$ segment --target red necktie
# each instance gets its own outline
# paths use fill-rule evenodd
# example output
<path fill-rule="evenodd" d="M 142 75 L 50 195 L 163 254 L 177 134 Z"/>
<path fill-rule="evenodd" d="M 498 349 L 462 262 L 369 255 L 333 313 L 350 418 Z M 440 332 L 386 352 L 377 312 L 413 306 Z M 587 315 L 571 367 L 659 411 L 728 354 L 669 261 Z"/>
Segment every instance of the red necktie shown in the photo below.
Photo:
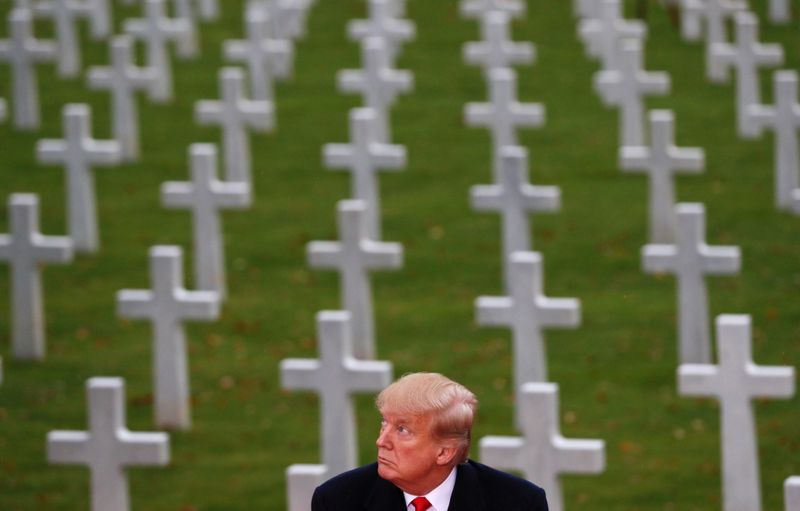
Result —
<path fill-rule="evenodd" d="M 433 505 L 424 497 L 417 497 L 410 502 L 414 507 L 416 511 L 425 511 Z"/>

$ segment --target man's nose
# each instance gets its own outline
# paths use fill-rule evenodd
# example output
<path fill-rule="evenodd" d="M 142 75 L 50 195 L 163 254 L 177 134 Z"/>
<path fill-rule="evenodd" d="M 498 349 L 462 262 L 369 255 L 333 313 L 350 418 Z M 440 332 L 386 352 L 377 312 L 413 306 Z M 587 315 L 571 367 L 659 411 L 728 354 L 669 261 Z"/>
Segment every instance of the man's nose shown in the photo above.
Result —
<path fill-rule="evenodd" d="M 390 444 L 388 435 L 389 431 L 387 428 L 381 430 L 376 440 L 376 446 L 384 448 L 388 448 Z"/>

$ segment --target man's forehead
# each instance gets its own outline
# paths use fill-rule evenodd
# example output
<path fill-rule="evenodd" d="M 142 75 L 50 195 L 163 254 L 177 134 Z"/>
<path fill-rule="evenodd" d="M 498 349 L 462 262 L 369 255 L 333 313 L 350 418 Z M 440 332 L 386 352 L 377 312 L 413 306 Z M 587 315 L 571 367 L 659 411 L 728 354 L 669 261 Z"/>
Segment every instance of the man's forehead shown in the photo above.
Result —
<path fill-rule="evenodd" d="M 421 423 L 427 421 L 427 416 L 423 414 L 415 414 L 399 412 L 389 409 L 380 410 L 384 420 L 394 423 L 403 424 Z"/>

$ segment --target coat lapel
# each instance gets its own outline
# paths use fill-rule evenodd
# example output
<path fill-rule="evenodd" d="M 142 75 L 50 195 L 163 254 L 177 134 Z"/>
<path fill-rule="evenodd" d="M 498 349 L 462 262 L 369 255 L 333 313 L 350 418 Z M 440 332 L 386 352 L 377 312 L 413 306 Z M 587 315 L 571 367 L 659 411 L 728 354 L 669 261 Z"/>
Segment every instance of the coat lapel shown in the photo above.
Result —
<path fill-rule="evenodd" d="M 481 486 L 474 468 L 467 462 L 458 466 L 456 481 L 448 511 L 487 511 L 487 507 Z"/>
<path fill-rule="evenodd" d="M 376 475 L 376 479 L 372 492 L 366 497 L 364 508 L 367 511 L 406 511 L 404 498 L 401 490 L 391 483 Z"/>

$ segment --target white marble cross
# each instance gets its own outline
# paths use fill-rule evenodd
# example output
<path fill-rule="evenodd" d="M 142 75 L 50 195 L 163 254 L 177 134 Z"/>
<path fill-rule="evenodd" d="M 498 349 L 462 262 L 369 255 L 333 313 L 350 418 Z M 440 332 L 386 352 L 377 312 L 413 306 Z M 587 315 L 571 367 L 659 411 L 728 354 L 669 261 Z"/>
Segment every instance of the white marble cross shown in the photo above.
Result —
<path fill-rule="evenodd" d="M 516 98 L 517 82 L 516 75 L 513 70 L 506 68 L 498 68 L 489 70 L 488 76 L 490 97 L 489 103 L 466 103 L 464 110 L 465 123 L 470 126 L 480 126 L 488 128 L 492 139 L 493 157 L 492 168 L 495 182 L 499 181 L 501 149 L 505 146 L 518 146 L 517 127 L 541 127 L 545 121 L 545 110 L 543 105 L 536 103 L 519 103 Z"/>
<path fill-rule="evenodd" d="M 288 467 L 286 471 L 287 487 L 287 511 L 308 511 L 311 507 L 313 494 L 315 489 L 334 474 L 329 474 L 326 465 L 312 464 L 295 464 Z"/>
<path fill-rule="evenodd" d="M 368 19 L 351 20 L 347 27 L 348 34 L 351 40 L 361 41 L 369 37 L 380 37 L 386 44 L 388 62 L 393 64 L 403 43 L 414 39 L 416 32 L 415 25 L 409 20 L 397 18 L 393 13 L 395 0 L 369 0 L 367 4 Z"/>
<path fill-rule="evenodd" d="M 504 146 L 501 150 L 500 169 L 496 184 L 473 186 L 470 191 L 472 208 L 479 211 L 496 211 L 501 215 L 502 227 L 502 238 L 501 259 L 503 268 L 505 293 L 510 293 L 513 277 L 510 268 L 509 259 L 512 253 L 519 251 L 528 251 L 532 250 L 531 230 L 529 215 L 539 212 L 557 211 L 560 207 L 560 189 L 555 186 L 537 186 L 528 183 L 528 150 L 519 146 Z"/>
<path fill-rule="evenodd" d="M 72 242 L 68 237 L 42 235 L 39 231 L 39 209 L 37 196 L 30 194 L 11 194 L 8 201 L 9 217 L 9 234 L 0 236 L 0 261 L 8 261 L 10 268 L 10 290 L 12 341 L 14 356 L 19 359 L 42 360 L 45 355 L 44 313 L 41 277 L 41 265 L 45 263 L 66 263 L 71 261 L 73 256 Z"/>
<path fill-rule="evenodd" d="M 54 24 L 57 43 L 57 68 L 61 77 L 74 77 L 80 75 L 81 69 L 80 42 L 76 25 L 78 19 L 88 19 L 93 15 L 92 4 L 82 0 L 52 0 L 45 2 L 40 1 L 34 4 L 33 11 L 37 17 L 45 17 L 51 19 Z"/>
<path fill-rule="evenodd" d="M 643 41 L 647 35 L 647 27 L 641 20 L 629 20 L 624 18 L 622 1 L 618 0 L 599 0 L 601 3 L 599 7 L 599 17 L 581 21 L 579 25 L 579 36 L 584 43 L 588 54 L 599 59 L 602 71 L 616 71 L 620 65 L 620 47 L 622 42 L 629 40 Z"/>
<path fill-rule="evenodd" d="M 747 130 L 757 135 L 761 135 L 765 129 L 770 128 L 774 133 L 775 187 L 775 203 L 778 208 L 800 210 L 800 200 L 793 199 L 794 192 L 800 185 L 798 176 L 800 172 L 800 151 L 798 147 L 798 132 L 800 128 L 800 103 L 798 103 L 798 73 L 793 70 L 780 70 L 773 74 L 773 105 L 752 105 L 748 110 L 747 120 L 750 125 Z"/>
<path fill-rule="evenodd" d="M 136 66 L 133 61 L 133 42 L 130 36 L 123 35 L 114 37 L 110 45 L 110 66 L 106 67 L 93 66 L 89 68 L 87 78 L 89 89 L 106 89 L 110 92 L 111 100 L 112 134 L 120 145 L 123 161 L 137 161 L 140 155 L 138 110 L 135 95 L 136 91 L 145 90 L 152 98 L 158 95 L 156 88 L 158 81 L 155 68 Z"/>
<path fill-rule="evenodd" d="M 704 275 L 709 274 L 717 275 L 738 273 L 740 266 L 740 251 L 738 247 L 730 246 L 710 246 L 705 243 L 705 210 L 703 205 L 698 203 L 679 203 L 675 207 L 677 221 L 676 244 L 653 244 L 645 245 L 642 250 L 642 260 L 643 270 L 648 273 L 668 272 L 676 275 L 678 290 L 677 294 L 679 354 L 678 359 L 681 363 L 711 363 L 711 352 L 708 298 Z"/>
<path fill-rule="evenodd" d="M 681 35 L 685 41 L 697 41 L 701 39 L 702 35 L 702 27 L 701 22 L 702 16 L 702 12 L 704 8 L 704 0 L 679 0 L 680 15 Z"/>
<path fill-rule="evenodd" d="M 91 476 L 91 511 L 126 511 L 130 510 L 129 486 L 126 471 L 127 467 L 146 466 L 164 466 L 170 462 L 169 436 L 164 432 L 132 432 L 126 428 L 124 380 L 120 378 L 96 377 L 88 380 L 86 386 L 89 411 L 88 415 L 89 431 L 50 431 L 47 436 L 47 458 L 50 463 L 61 464 L 78 464 L 88 466 Z"/>
<path fill-rule="evenodd" d="M 218 19 L 220 10 L 218 0 L 197 0 L 198 4 L 198 11 L 201 19 L 208 21 L 213 21 Z"/>
<path fill-rule="evenodd" d="M 280 362 L 281 387 L 288 390 L 311 390 L 319 394 L 321 409 L 321 428 L 322 462 L 331 475 L 355 468 L 358 463 L 358 448 L 354 405 L 351 396 L 357 393 L 379 392 L 392 382 L 392 364 L 384 361 L 358 360 L 353 357 L 350 324 L 350 313 L 345 311 L 322 311 L 317 314 L 317 333 L 320 359 L 286 359 Z"/>
<path fill-rule="evenodd" d="M 353 334 L 353 353 L 356 358 L 368 360 L 375 358 L 375 340 L 372 296 L 369 275 L 369 271 L 381 269 L 396 269 L 402 267 L 403 249 L 401 244 L 381 242 L 369 239 L 366 224 L 366 205 L 363 200 L 343 200 L 338 203 L 338 227 L 340 242 L 312 241 L 307 246 L 307 254 L 309 265 L 314 268 L 333 268 L 339 270 L 343 308 L 351 314 L 352 319 L 351 326 Z"/>
<path fill-rule="evenodd" d="M 91 35 L 93 39 L 98 41 L 105 40 L 113 34 L 113 18 L 111 0 L 86 0 L 89 4 L 91 12 L 89 20 L 91 28 Z"/>
<path fill-rule="evenodd" d="M 355 108 L 350 110 L 350 130 L 351 144 L 326 144 L 323 148 L 323 158 L 325 166 L 330 169 L 344 169 L 351 172 L 351 198 L 364 200 L 366 208 L 365 217 L 368 238 L 376 241 L 381 239 L 380 192 L 376 173 L 381 170 L 395 171 L 404 169 L 406 162 L 406 151 L 404 146 L 387 144 L 376 141 L 374 134 L 377 118 L 374 110 L 369 108 Z"/>
<path fill-rule="evenodd" d="M 127 19 L 124 24 L 124 31 L 136 39 L 144 42 L 146 49 L 146 66 L 156 69 L 157 83 L 154 87 L 152 96 L 154 100 L 161 102 L 171 101 L 173 96 L 173 84 L 171 63 L 167 46 L 169 41 L 175 41 L 178 56 L 191 57 L 197 54 L 196 36 L 191 23 L 185 19 L 167 17 L 165 10 L 165 0 L 146 0 L 145 7 L 145 18 Z"/>
<path fill-rule="evenodd" d="M 674 145 L 674 113 L 669 110 L 652 110 L 650 114 L 650 146 L 622 146 L 619 151 L 619 163 L 622 170 L 642 172 L 646 173 L 648 178 L 649 204 L 649 244 L 669 244 L 675 242 L 676 236 L 675 197 L 673 175 L 680 172 L 689 173 L 699 173 L 704 169 L 705 155 L 702 148 L 682 148 Z"/>
<path fill-rule="evenodd" d="M 564 511 L 560 474 L 595 474 L 605 471 L 605 443 L 601 440 L 567 439 L 561 435 L 559 424 L 558 386 L 554 383 L 528 382 L 517 390 L 522 396 L 521 407 L 522 423 L 519 428 L 522 437 L 487 436 L 480 439 L 480 456 L 482 462 L 500 469 L 520 470 L 525 478 L 541 486 L 546 491 L 549 511 Z"/>
<path fill-rule="evenodd" d="M 770 22 L 774 24 L 788 24 L 792 18 L 790 0 L 769 0 L 768 15 Z"/>
<path fill-rule="evenodd" d="M 524 16 L 526 12 L 526 5 L 524 1 L 518 0 L 461 0 L 460 5 L 460 12 L 462 17 L 474 19 L 484 17 L 487 13 L 500 11 L 507 13 L 515 18 L 520 18 Z"/>
<path fill-rule="evenodd" d="M 544 295 L 543 286 L 543 260 L 539 252 L 515 252 L 510 256 L 508 264 L 512 276 L 510 289 L 507 296 L 497 297 L 481 296 L 476 301 L 476 315 L 478 325 L 507 326 L 512 330 L 512 347 L 514 368 L 515 422 L 518 428 L 524 428 L 524 418 L 525 402 L 520 390 L 523 384 L 530 382 L 547 382 L 547 367 L 546 348 L 543 332 L 544 328 L 576 328 L 581 322 L 581 306 L 579 300 L 570 298 L 551 298 Z"/>
<path fill-rule="evenodd" d="M 703 0 L 698 13 L 700 25 L 705 20 L 705 48 L 706 76 L 709 81 L 719 83 L 725 80 L 725 71 L 718 60 L 713 55 L 713 49 L 716 44 L 725 43 L 729 40 L 727 27 L 730 19 L 737 13 L 749 10 L 747 0 Z"/>
<path fill-rule="evenodd" d="M 341 92 L 358 93 L 362 95 L 364 106 L 374 109 L 378 120 L 375 131 L 376 135 L 375 140 L 379 142 L 391 143 L 391 133 L 389 115 L 390 108 L 400 93 L 406 93 L 412 90 L 414 82 L 411 72 L 391 68 L 387 43 L 380 38 L 374 37 L 369 37 L 361 41 L 363 69 L 347 69 L 339 71 L 337 78 L 338 86 Z"/>
<path fill-rule="evenodd" d="M 12 105 L 14 123 L 17 128 L 28 130 L 38 129 L 40 123 L 40 110 L 36 69 L 35 64 L 39 62 L 55 61 L 57 56 L 57 46 L 54 42 L 35 39 L 33 32 L 31 12 L 27 9 L 13 9 L 8 18 L 10 39 L 0 40 L 0 61 L 9 63 L 12 83 L 10 101 Z"/>
<path fill-rule="evenodd" d="M 478 42 L 469 42 L 464 44 L 462 53 L 464 61 L 468 64 L 481 67 L 487 74 L 490 69 L 506 67 L 511 67 L 517 64 L 529 64 L 535 61 L 536 55 L 535 46 L 529 42 L 515 42 L 510 39 L 510 16 L 503 12 L 489 12 L 481 20 L 481 30 L 482 40 Z"/>
<path fill-rule="evenodd" d="M 118 316 L 133 319 L 147 319 L 153 324 L 153 365 L 155 422 L 158 427 L 188 429 L 191 423 L 188 362 L 183 320 L 211 321 L 219 318 L 220 300 L 216 293 L 207 291 L 187 291 L 182 284 L 183 276 L 182 253 L 179 246 L 154 246 L 149 250 L 151 290 L 119 290 L 116 297 Z"/>
<path fill-rule="evenodd" d="M 601 5 L 600 0 L 573 0 L 573 11 L 576 18 L 581 19 L 596 19 L 600 17 Z"/>
<path fill-rule="evenodd" d="M 787 478 L 784 482 L 784 489 L 785 511 L 800 511 L 800 476 L 794 476 Z"/>
<path fill-rule="evenodd" d="M 96 193 L 92 168 L 96 166 L 116 166 L 122 161 L 120 144 L 114 140 L 99 140 L 92 138 L 91 110 L 87 104 L 66 104 L 62 111 L 63 139 L 44 139 L 37 142 L 36 153 L 38 162 L 45 164 L 60 164 L 64 166 L 66 180 L 67 230 L 76 252 L 92 253 L 99 249 L 99 242 Z"/>
<path fill-rule="evenodd" d="M 601 97 L 606 106 L 617 106 L 619 110 L 619 146 L 640 146 L 645 144 L 644 109 L 643 98 L 647 96 L 668 94 L 670 89 L 670 75 L 665 72 L 648 72 L 643 70 L 643 54 L 641 42 L 635 40 L 626 40 L 621 43 L 619 69 L 602 71 L 595 74 L 594 86 L 596 91 Z"/>
<path fill-rule="evenodd" d="M 275 37 L 279 39 L 296 40 L 304 37 L 306 30 L 306 19 L 310 6 L 310 0 L 248 0 L 246 11 L 248 17 L 254 15 L 266 15 L 271 25 Z"/>
<path fill-rule="evenodd" d="M 161 191 L 162 204 L 169 208 L 191 209 L 193 219 L 193 244 L 195 289 L 216 292 L 221 300 L 227 296 L 225 273 L 224 245 L 219 215 L 220 209 L 243 209 L 251 205 L 251 187 L 247 182 L 224 182 L 217 179 L 217 150 L 214 144 L 192 144 L 189 149 L 191 182 L 166 182 L 162 184 Z"/>
<path fill-rule="evenodd" d="M 736 70 L 736 84 L 737 130 L 740 137 L 747 138 L 754 138 L 757 134 L 750 129 L 751 125 L 748 121 L 748 110 L 751 105 L 757 105 L 761 103 L 759 69 L 763 67 L 774 67 L 783 63 L 783 48 L 778 44 L 765 44 L 758 42 L 758 18 L 750 12 L 740 12 L 735 16 L 736 40 L 735 44 L 723 43 L 718 43 L 712 46 L 712 57 L 723 74 L 721 78 L 727 80 L 729 74 L 728 69 L 732 68 Z"/>
<path fill-rule="evenodd" d="M 195 105 L 195 117 L 200 124 L 217 124 L 221 127 L 223 139 L 223 155 L 225 180 L 243 182 L 252 185 L 251 152 L 248 132 L 248 128 L 265 133 L 274 127 L 274 105 L 269 101 L 247 99 L 245 95 L 245 79 L 243 69 L 227 67 L 219 71 L 219 86 L 221 97 L 220 101 L 212 100 L 199 101 Z"/>
<path fill-rule="evenodd" d="M 760 474 L 757 441 L 757 433 L 751 399 L 772 397 L 787 398 L 793 396 L 795 389 L 795 372 L 792 366 L 759 366 L 752 361 L 751 319 L 749 315 L 719 315 L 716 321 L 717 347 L 719 364 L 681 364 L 678 369 L 678 390 L 681 395 L 692 396 L 714 397 L 719 400 L 721 413 L 723 511 L 761 510 Z"/>
<path fill-rule="evenodd" d="M 260 11 L 256 10 L 247 15 L 246 22 L 246 40 L 228 40 L 224 42 L 224 52 L 227 59 L 232 61 L 246 64 L 250 80 L 251 95 L 254 100 L 274 102 L 274 89 L 273 84 L 277 79 L 290 77 L 292 70 L 293 54 L 293 45 L 289 40 L 272 38 L 268 16 Z"/>

